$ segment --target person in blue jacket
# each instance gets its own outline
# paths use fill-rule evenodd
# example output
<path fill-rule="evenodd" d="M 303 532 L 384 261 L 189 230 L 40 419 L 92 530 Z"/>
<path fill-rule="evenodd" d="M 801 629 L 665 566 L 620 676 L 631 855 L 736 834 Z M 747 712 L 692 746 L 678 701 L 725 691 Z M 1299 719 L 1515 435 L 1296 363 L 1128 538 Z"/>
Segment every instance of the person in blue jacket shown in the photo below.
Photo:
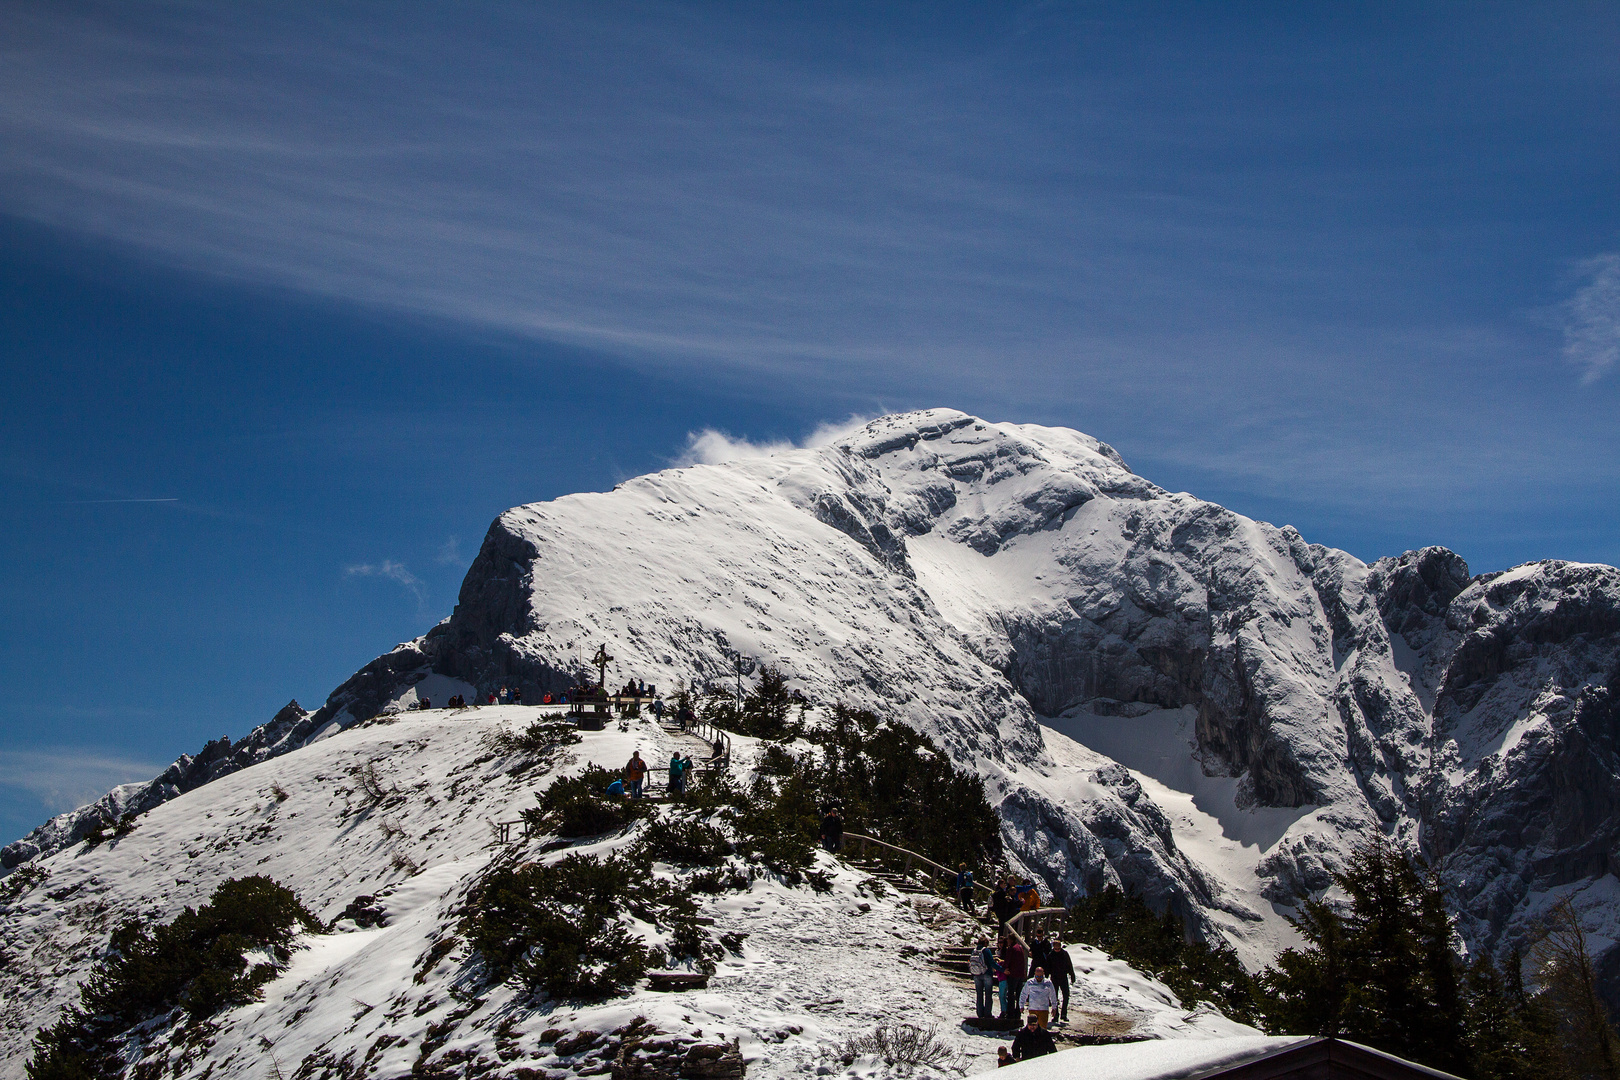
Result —
<path fill-rule="evenodd" d="M 954 879 L 954 890 L 963 910 L 970 914 L 973 914 L 973 897 L 974 883 L 972 871 L 968 869 L 968 865 L 964 862 L 959 864 L 959 872 Z"/>

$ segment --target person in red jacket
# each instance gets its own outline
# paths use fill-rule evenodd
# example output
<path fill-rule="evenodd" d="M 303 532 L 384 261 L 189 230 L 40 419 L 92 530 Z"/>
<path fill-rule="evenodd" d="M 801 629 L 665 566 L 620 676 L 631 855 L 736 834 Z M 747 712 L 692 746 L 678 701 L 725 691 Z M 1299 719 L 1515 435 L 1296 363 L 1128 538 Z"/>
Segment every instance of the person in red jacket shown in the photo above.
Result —
<path fill-rule="evenodd" d="M 1000 952 L 1006 971 L 1008 993 L 1007 1004 L 1002 1020 L 1017 1020 L 1021 1014 L 1019 999 L 1026 979 L 1028 958 L 1023 947 L 1014 936 L 1008 935 L 1002 941 Z"/>

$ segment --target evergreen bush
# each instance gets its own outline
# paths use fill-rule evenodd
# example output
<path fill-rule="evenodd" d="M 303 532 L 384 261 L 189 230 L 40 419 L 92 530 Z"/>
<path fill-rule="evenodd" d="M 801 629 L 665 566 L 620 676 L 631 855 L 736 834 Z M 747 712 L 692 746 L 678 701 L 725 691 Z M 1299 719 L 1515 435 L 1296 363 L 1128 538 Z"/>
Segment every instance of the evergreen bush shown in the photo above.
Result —
<path fill-rule="evenodd" d="M 726 857 L 734 853 L 735 847 L 721 830 L 705 822 L 688 818 L 674 819 L 653 818 L 645 827 L 638 838 L 634 849 L 638 858 L 680 866 L 716 868 L 724 864 Z"/>
<path fill-rule="evenodd" d="M 592 765 L 577 776 L 557 778 L 544 792 L 537 793 L 538 806 L 522 811 L 521 816 L 531 831 L 553 833 L 559 837 L 570 838 L 601 835 L 617 831 L 646 813 L 647 807 L 643 801 L 610 798 L 604 792 L 617 777 L 615 773 Z"/>
<path fill-rule="evenodd" d="M 534 756 L 546 754 L 563 746 L 579 743 L 582 738 L 573 724 L 563 721 L 541 719 L 532 722 L 522 729 L 513 731 L 502 730 L 486 737 L 484 743 L 491 751 L 504 756 L 519 754 Z"/>
<path fill-rule="evenodd" d="M 490 872 L 470 893 L 461 928 L 497 980 L 513 979 L 531 990 L 557 998 L 597 1000 L 623 992 L 640 979 L 648 968 L 664 962 L 667 954 L 633 933 L 621 918 L 625 913 L 670 931 L 670 959 L 689 959 L 710 971 L 719 950 L 696 921 L 696 903 L 677 886 L 654 877 L 647 862 L 635 857 L 571 854 L 551 865 L 501 866 Z"/>
<path fill-rule="evenodd" d="M 963 861 L 976 868 L 1000 865 L 1003 853 L 999 817 L 986 796 L 982 778 L 957 768 L 929 737 L 903 724 L 880 720 L 873 712 L 836 705 L 829 724 L 806 729 L 801 736 L 816 746 L 819 753 L 802 757 L 791 776 L 801 782 L 807 807 L 836 801 L 841 804 L 847 828 L 914 851 L 949 867 Z"/>
<path fill-rule="evenodd" d="M 172 1014 L 195 1024 L 222 1010 L 258 999 L 262 986 L 285 967 L 298 926 L 319 933 L 320 924 L 291 891 L 263 876 L 224 881 L 201 908 L 185 910 L 170 923 L 150 926 L 128 921 L 112 934 L 108 952 L 81 989 L 79 1004 L 68 1008 L 56 1024 L 39 1032 L 26 1070 L 30 1080 L 110 1080 L 123 1074 L 120 1043 L 132 1029 Z M 271 960 L 249 966 L 244 954 L 263 949 Z"/>
<path fill-rule="evenodd" d="M 1568 1075 L 1552 1033 L 1553 1021 L 1545 994 L 1532 993 L 1524 986 L 1517 954 L 1505 974 L 1487 957 L 1480 957 L 1466 973 L 1453 947 L 1453 925 L 1438 876 L 1420 871 L 1403 852 L 1381 836 L 1357 849 L 1334 881 L 1349 897 L 1345 905 L 1306 900 L 1295 923 L 1306 943 L 1284 951 L 1258 979 L 1265 1024 L 1272 1031 L 1342 1036 L 1423 1064 L 1480 1080 L 1521 1080 Z"/>

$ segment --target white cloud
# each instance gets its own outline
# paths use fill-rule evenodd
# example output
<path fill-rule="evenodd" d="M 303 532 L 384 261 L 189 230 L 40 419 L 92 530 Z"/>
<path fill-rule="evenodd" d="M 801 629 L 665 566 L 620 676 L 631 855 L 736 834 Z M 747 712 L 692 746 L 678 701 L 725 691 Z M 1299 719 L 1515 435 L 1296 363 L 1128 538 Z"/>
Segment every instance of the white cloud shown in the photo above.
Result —
<path fill-rule="evenodd" d="M 785 441 L 777 441 L 758 443 L 711 428 L 707 428 L 697 432 L 688 432 L 686 448 L 676 461 L 681 465 L 704 464 L 717 464 L 740 459 L 769 457 L 795 448 L 795 444 Z"/>
<path fill-rule="evenodd" d="M 148 780 L 157 775 L 164 767 L 141 760 L 67 748 L 28 750 L 7 749 L 0 757 L 0 787 L 23 793 L 37 800 L 53 815 L 90 803 L 119 784 Z"/>
<path fill-rule="evenodd" d="M 628 21 L 558 5 L 494 5 L 425 29 L 376 9 L 312 18 L 295 6 L 173 5 L 137 18 L 43 5 L 11 13 L 0 41 L 0 139 L 7 147 L 0 211 L 117 240 L 187 266 L 599 349 L 653 363 L 726 365 L 742 369 L 970 373 L 1015 354 L 1035 363 L 1072 354 L 1093 325 L 1081 313 L 1130 305 L 1155 271 L 1114 265 L 1142 234 L 1170 228 L 1132 194 L 1083 198 L 1004 182 L 1009 153 L 1034 175 L 1069 161 L 1038 121 L 971 91 L 930 109 L 942 72 L 928 59 L 894 57 L 881 71 L 805 66 L 751 40 L 741 21 L 655 5 Z M 1187 308 L 1191 291 L 1177 259 L 1156 291 Z M 1089 175 L 1103 179 L 1112 168 L 1090 148 Z"/>
<path fill-rule="evenodd" d="M 1602 377 L 1620 361 L 1620 253 L 1608 253 L 1584 262 L 1581 268 L 1588 282 L 1577 290 L 1563 306 L 1564 357 L 1569 362 L 1583 369 L 1582 382 L 1588 384 Z"/>
<path fill-rule="evenodd" d="M 872 417 L 853 414 L 843 421 L 825 421 L 820 424 L 803 440 L 802 445 L 808 447 L 817 447 L 829 445 L 859 430 L 871 421 Z"/>
<path fill-rule="evenodd" d="M 459 537 L 451 535 L 439 549 L 435 561 L 442 565 L 460 566 L 466 561 L 459 545 Z"/>
<path fill-rule="evenodd" d="M 345 569 L 345 576 L 372 577 L 380 577 L 397 582 L 411 593 L 417 600 L 419 604 L 425 602 L 425 591 L 421 581 L 401 563 L 390 560 L 385 560 L 378 564 L 365 564 L 351 565 Z"/>
<path fill-rule="evenodd" d="M 822 422 L 803 440 L 797 443 L 785 440 L 756 442 L 711 428 L 688 433 L 686 447 L 676 460 L 678 465 L 717 464 L 740 459 L 761 458 L 796 449 L 828 445 L 857 430 L 869 422 L 867 417 L 853 416 L 841 422 Z"/>

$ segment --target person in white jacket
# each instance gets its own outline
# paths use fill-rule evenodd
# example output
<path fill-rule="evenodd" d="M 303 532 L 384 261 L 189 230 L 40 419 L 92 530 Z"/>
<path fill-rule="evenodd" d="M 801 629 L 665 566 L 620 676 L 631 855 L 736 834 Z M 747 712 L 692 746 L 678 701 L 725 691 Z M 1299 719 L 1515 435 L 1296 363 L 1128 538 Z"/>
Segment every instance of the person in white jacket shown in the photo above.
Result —
<path fill-rule="evenodd" d="M 1055 985 L 1046 978 L 1044 969 L 1036 966 L 1030 979 L 1025 983 L 1019 997 L 1019 1007 L 1029 1010 L 1030 1018 L 1043 1030 L 1047 1028 L 1050 1015 L 1057 1002 L 1057 994 Z"/>

